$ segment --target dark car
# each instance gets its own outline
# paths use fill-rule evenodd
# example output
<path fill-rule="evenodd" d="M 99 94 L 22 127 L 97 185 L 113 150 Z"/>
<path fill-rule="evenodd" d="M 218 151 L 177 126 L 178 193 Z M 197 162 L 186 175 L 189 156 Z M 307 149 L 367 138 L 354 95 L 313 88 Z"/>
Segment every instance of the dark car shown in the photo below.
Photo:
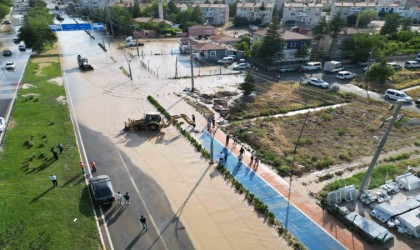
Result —
<path fill-rule="evenodd" d="M 3 51 L 3 56 L 11 56 L 12 55 L 12 51 L 8 49 L 7 49 Z"/>
<path fill-rule="evenodd" d="M 97 204 L 101 205 L 114 202 L 115 200 L 115 196 L 111 181 L 108 175 L 98 175 L 100 176 L 93 177 L 90 181 L 90 186 L 94 199 Z"/>
<path fill-rule="evenodd" d="M 64 19 L 61 15 L 57 15 L 56 19 L 59 21 L 63 21 Z"/>
<path fill-rule="evenodd" d="M 13 41 L 15 44 L 19 44 L 20 43 L 20 39 L 18 38 L 14 38 Z"/>
<path fill-rule="evenodd" d="M 415 100 L 415 105 L 420 106 L 420 99 L 416 99 L 418 100 Z"/>

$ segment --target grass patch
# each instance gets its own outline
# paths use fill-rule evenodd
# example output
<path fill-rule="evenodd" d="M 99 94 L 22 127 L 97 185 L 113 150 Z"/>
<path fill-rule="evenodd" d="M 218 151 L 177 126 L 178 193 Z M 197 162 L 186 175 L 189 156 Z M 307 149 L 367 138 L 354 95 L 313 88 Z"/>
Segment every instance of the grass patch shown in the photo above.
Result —
<path fill-rule="evenodd" d="M 99 237 L 86 185 L 78 167 L 79 156 L 69 112 L 68 107 L 56 101 L 57 96 L 65 96 L 65 87 L 50 83 L 47 80 L 61 76 L 60 66 L 58 62 L 58 56 L 36 56 L 29 60 L 24 76 L 23 82 L 36 86 L 36 88 L 20 89 L 13 113 L 13 125 L 8 130 L 4 143 L 4 150 L 0 154 L 0 179 L 2 194 L 2 200 L 0 208 L 2 212 L 0 227 L 0 238 L 4 238 L 6 242 L 6 248 L 15 249 L 49 249 L 54 244 L 54 248 L 75 249 L 99 249 Z M 60 143 L 64 145 L 64 153 L 59 155 L 59 160 L 54 159 L 50 149 Z M 51 174 L 57 175 L 58 187 L 54 188 L 49 178 Z M 22 96 L 33 94 L 38 97 L 30 101 Z M 43 61 L 45 67 L 39 67 L 40 57 Z M 77 218 L 76 222 L 72 221 Z"/>
<path fill-rule="evenodd" d="M 414 166 L 420 164 L 420 159 L 416 159 L 414 160 L 408 160 L 397 162 L 393 164 L 384 164 L 376 166 L 373 171 L 371 180 L 368 189 L 376 188 L 384 184 L 386 180 L 394 179 L 397 176 L 402 174 L 406 172 L 406 167 L 409 165 Z M 323 192 L 325 193 L 333 191 L 343 187 L 346 185 L 354 185 L 357 187 L 359 187 L 364 177 L 366 172 L 361 172 L 347 178 L 334 181 L 324 187 Z"/>

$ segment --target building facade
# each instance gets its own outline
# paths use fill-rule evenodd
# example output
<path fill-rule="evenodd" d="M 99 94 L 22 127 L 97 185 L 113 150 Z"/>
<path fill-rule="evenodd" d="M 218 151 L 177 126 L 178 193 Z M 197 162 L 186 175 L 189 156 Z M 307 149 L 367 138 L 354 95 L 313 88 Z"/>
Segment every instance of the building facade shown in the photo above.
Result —
<path fill-rule="evenodd" d="M 196 4 L 192 5 L 193 8 L 198 7 L 200 10 L 203 18 L 206 23 L 212 25 L 218 26 L 222 26 L 226 24 L 229 20 L 229 5 L 227 4 Z"/>
<path fill-rule="evenodd" d="M 293 25 L 304 27 L 312 27 L 316 25 L 320 22 L 323 17 L 327 15 L 326 13 L 323 13 L 323 4 L 313 3 L 306 4 L 302 3 L 285 3 L 283 10 L 283 15 L 282 24 L 284 25 L 288 23 L 294 22 Z"/>
<path fill-rule="evenodd" d="M 216 29 L 214 26 L 206 25 L 196 25 L 188 27 L 188 32 L 190 37 L 194 37 L 203 36 L 203 37 L 208 36 L 215 36 L 216 34 Z"/>
<path fill-rule="evenodd" d="M 392 3 L 387 3 L 385 2 L 381 4 L 368 2 L 358 2 L 360 3 L 352 2 L 334 2 L 331 7 L 331 16 L 334 16 L 340 13 L 340 14 L 343 19 L 348 19 L 346 18 L 353 15 L 357 15 L 361 12 L 365 10 L 371 10 L 376 11 L 379 15 L 383 14 L 384 15 L 390 13 L 396 13 L 404 17 L 406 11 L 403 5 L 396 4 Z"/>
<path fill-rule="evenodd" d="M 265 25 L 270 23 L 272 19 L 274 7 L 273 3 L 267 3 L 260 2 L 262 3 L 238 3 L 237 5 L 237 9 L 236 16 L 239 16 L 247 19 L 248 21 L 253 22 L 259 24 Z"/>

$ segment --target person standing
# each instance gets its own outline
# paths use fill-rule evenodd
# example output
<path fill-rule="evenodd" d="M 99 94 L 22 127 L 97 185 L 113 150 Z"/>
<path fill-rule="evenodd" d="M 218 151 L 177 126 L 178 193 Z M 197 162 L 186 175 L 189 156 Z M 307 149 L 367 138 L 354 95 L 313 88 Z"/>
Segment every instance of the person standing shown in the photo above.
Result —
<path fill-rule="evenodd" d="M 95 173 L 96 173 L 96 163 L 94 161 L 91 161 L 90 165 L 91 163 L 92 174 Z"/>
<path fill-rule="evenodd" d="M 224 155 L 223 151 L 221 151 L 218 156 L 219 158 L 219 162 L 223 164 L 224 163 L 225 153 Z"/>
<path fill-rule="evenodd" d="M 212 123 L 212 127 L 215 128 L 215 119 L 213 116 L 211 121 Z"/>
<path fill-rule="evenodd" d="M 50 180 L 51 180 L 54 187 L 58 186 L 57 179 L 58 178 L 54 175 L 52 175 L 50 176 Z"/>
<path fill-rule="evenodd" d="M 128 192 L 126 192 L 125 196 L 124 194 L 125 201 L 124 205 L 127 205 L 125 204 L 129 205 L 130 203 L 130 196 Z"/>
<path fill-rule="evenodd" d="M 245 151 L 245 150 L 242 146 L 240 150 L 240 155 L 243 155 Z"/>
<path fill-rule="evenodd" d="M 255 159 L 254 168 L 258 168 L 259 164 L 259 160 L 260 161 L 258 157 L 259 156 L 255 156 Z"/>
<path fill-rule="evenodd" d="M 85 175 L 85 165 L 81 160 L 80 163 L 80 167 L 83 175 L 84 173 Z"/>
<path fill-rule="evenodd" d="M 241 163 L 243 159 L 243 155 L 241 153 L 238 157 L 239 162 Z"/>
<path fill-rule="evenodd" d="M 148 230 L 147 220 L 146 217 L 145 217 L 142 215 L 141 215 L 140 220 L 141 224 L 142 222 L 143 230 Z"/>
<path fill-rule="evenodd" d="M 230 138 L 230 136 L 228 133 L 226 136 L 226 146 L 228 146 Z"/>
<path fill-rule="evenodd" d="M 59 143 L 61 144 L 57 144 L 59 145 L 57 146 L 60 152 L 60 154 L 63 153 L 64 149 L 63 144 Z"/>
<path fill-rule="evenodd" d="M 118 191 L 116 195 L 116 198 L 118 202 L 118 206 L 119 204 L 121 207 L 122 203 L 122 198 L 123 198 L 120 192 Z"/>
<path fill-rule="evenodd" d="M 195 115 L 193 113 L 191 117 L 192 117 L 192 122 L 195 123 Z"/>
<path fill-rule="evenodd" d="M 254 156 L 255 155 L 251 154 L 250 161 L 250 165 L 252 166 L 254 158 Z"/>
<path fill-rule="evenodd" d="M 52 152 L 55 159 L 56 160 L 58 160 L 59 159 L 58 154 L 55 150 L 53 151 Z"/>
<path fill-rule="evenodd" d="M 209 120 L 207 123 L 207 129 L 209 133 L 211 129 L 211 123 Z"/>

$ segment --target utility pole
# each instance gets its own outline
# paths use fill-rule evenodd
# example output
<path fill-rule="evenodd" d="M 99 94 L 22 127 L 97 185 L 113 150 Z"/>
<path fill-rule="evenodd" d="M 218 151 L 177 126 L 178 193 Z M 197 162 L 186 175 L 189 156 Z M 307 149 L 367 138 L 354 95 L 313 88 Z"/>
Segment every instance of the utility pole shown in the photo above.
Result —
<path fill-rule="evenodd" d="M 178 79 L 178 57 L 176 57 L 175 70 L 175 79 Z"/>
<path fill-rule="evenodd" d="M 191 92 L 194 92 L 194 77 L 193 62 L 193 52 L 191 42 L 189 42 L 190 57 L 191 63 L 190 61 L 191 69 Z"/>
<path fill-rule="evenodd" d="M 369 51 L 369 58 L 367 62 L 367 66 L 364 76 L 365 87 L 367 95 L 368 100 L 370 98 L 368 88 L 367 79 L 367 75 L 369 71 L 370 66 L 370 62 L 372 58 L 372 56 L 374 52 L 374 51 L 373 49 L 370 53 Z"/>
<path fill-rule="evenodd" d="M 106 5 L 107 16 L 109 20 L 111 29 L 111 34 L 113 39 L 114 39 L 114 35 L 113 26 L 112 20 L 110 16 L 109 9 L 109 0 L 107 0 L 107 7 Z"/>
<path fill-rule="evenodd" d="M 288 225 L 288 221 L 290 202 L 291 197 L 292 181 L 292 172 L 295 162 L 295 155 L 297 151 L 298 146 L 303 132 L 309 115 L 309 111 L 307 111 L 304 122 L 302 125 L 297 141 L 294 148 L 292 161 L 290 175 L 289 186 L 288 203 L 286 215 L 286 219 L 285 226 L 287 229 Z"/>
<path fill-rule="evenodd" d="M 388 137 L 392 129 L 400 111 L 403 103 L 405 102 L 399 100 L 395 103 L 397 103 L 397 107 L 390 121 L 389 122 L 387 129 L 384 134 L 379 144 L 370 164 L 368 168 L 365 176 L 360 186 L 359 190 L 359 194 L 363 194 L 370 180 L 372 172 L 375 166 Z"/>

